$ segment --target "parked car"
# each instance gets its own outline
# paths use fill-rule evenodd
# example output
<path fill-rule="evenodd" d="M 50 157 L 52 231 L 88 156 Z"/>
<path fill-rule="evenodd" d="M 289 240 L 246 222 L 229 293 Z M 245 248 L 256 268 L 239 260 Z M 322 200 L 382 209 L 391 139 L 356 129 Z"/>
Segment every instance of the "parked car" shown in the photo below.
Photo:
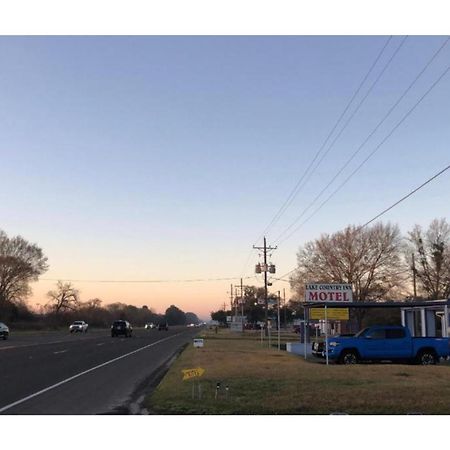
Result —
<path fill-rule="evenodd" d="M 399 326 L 373 326 L 364 329 L 355 335 L 347 337 L 343 336 L 329 337 L 327 341 L 328 345 L 328 358 L 342 364 L 354 364 L 360 361 L 378 361 L 382 360 L 395 361 L 407 361 L 425 365 L 437 364 L 441 358 L 446 358 L 450 356 L 449 338 L 427 337 L 412 337 L 408 328 Z M 314 355 L 326 358 L 326 346 L 318 344 L 313 350 Z"/>
<path fill-rule="evenodd" d="M 152 329 L 156 328 L 156 325 L 153 323 L 149 323 L 145 324 L 144 328 L 147 329 Z"/>
<path fill-rule="evenodd" d="M 85 334 L 88 330 L 88 325 L 86 322 L 82 321 L 75 321 L 69 326 L 70 333 L 77 332 L 85 332 Z"/>
<path fill-rule="evenodd" d="M 163 331 L 168 331 L 168 323 L 166 322 L 162 322 L 160 323 L 159 323 L 158 327 L 158 331 L 165 330 Z"/>
<path fill-rule="evenodd" d="M 116 320 L 118 321 L 114 321 L 111 327 L 111 336 L 114 337 L 121 335 L 123 335 L 126 337 L 131 337 L 132 333 L 132 328 L 131 324 L 127 321 L 123 320 Z"/>
<path fill-rule="evenodd" d="M 0 323 L 0 337 L 4 338 L 2 339 L 4 340 L 8 339 L 9 335 L 9 329 L 7 325 L 1 322 Z"/>

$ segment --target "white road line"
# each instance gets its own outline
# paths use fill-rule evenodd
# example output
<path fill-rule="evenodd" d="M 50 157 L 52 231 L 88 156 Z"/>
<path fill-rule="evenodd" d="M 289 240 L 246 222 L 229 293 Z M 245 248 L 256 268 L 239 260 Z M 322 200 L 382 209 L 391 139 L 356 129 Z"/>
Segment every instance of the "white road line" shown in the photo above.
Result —
<path fill-rule="evenodd" d="M 54 355 L 64 353 L 68 351 L 66 348 L 65 350 L 64 350 L 53 352 L 53 354 L 56 354 Z"/>
<path fill-rule="evenodd" d="M 183 333 L 178 333 L 174 335 L 160 340 L 142 347 L 106 362 L 84 371 L 50 386 L 39 391 L 26 397 L 0 408 L 0 413 L 12 408 L 29 400 L 53 389 L 100 368 L 122 359 L 146 349 L 155 345 L 173 338 L 182 334 Z"/>
<path fill-rule="evenodd" d="M 47 342 L 43 342 L 27 344 L 20 344 L 12 346 L 10 346 L 0 347 L 0 350 L 3 350 L 15 348 L 25 348 L 39 346 L 44 345 L 48 345 L 64 343 L 70 343 L 82 341 L 92 339 L 96 339 L 97 337 L 95 336 L 93 337 L 87 337 L 83 339 L 79 339 L 78 341 L 73 340 L 71 341 L 66 339 L 66 340 L 53 341 Z"/>
<path fill-rule="evenodd" d="M 98 343 L 97 346 L 101 346 L 105 344 L 104 343 Z"/>

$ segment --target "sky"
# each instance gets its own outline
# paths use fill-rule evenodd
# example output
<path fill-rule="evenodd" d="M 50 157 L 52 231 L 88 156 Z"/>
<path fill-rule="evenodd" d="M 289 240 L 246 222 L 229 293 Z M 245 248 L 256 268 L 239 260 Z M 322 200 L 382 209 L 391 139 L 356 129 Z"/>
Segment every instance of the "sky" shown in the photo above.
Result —
<path fill-rule="evenodd" d="M 253 273 L 260 256 L 251 247 L 262 244 L 262 233 L 266 231 L 268 244 L 279 246 L 270 257 L 280 276 L 295 268 L 298 248 L 323 234 L 337 231 L 348 225 L 366 222 L 450 163 L 450 73 L 446 74 L 377 151 L 330 201 L 285 241 L 278 238 L 304 210 L 366 139 L 445 41 L 444 36 L 395 36 L 388 41 L 388 36 L 136 37 L 0 37 L 0 226 L 10 237 L 19 234 L 42 247 L 51 267 L 32 288 L 31 304 L 46 304 L 46 293 L 60 280 L 73 280 L 84 301 L 97 296 L 107 303 L 120 302 L 149 306 L 162 313 L 171 303 L 205 318 L 229 301 L 230 284 L 243 283 L 262 286 L 262 278 Z M 305 215 L 304 219 L 374 150 L 443 73 L 450 63 L 450 44 L 446 45 L 347 167 Z M 450 182 L 448 172 L 382 217 L 398 225 L 404 234 L 416 224 L 426 227 L 435 217 L 448 217 Z M 379 75 L 378 81 L 316 169 L 308 171 L 308 179 L 288 209 L 274 225 L 265 230 L 325 141 L 326 150 Z M 383 48 L 384 50 L 329 141 L 325 140 Z M 272 291 L 286 289 L 289 298 L 289 283 L 274 280 Z M 181 281 L 194 279 L 221 279 L 216 281 Z"/>

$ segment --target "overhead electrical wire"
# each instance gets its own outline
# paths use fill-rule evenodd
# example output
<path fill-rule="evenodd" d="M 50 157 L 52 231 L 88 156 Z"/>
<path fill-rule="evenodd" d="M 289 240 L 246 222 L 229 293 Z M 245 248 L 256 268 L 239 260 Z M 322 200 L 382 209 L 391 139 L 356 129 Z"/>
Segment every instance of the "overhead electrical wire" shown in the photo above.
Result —
<path fill-rule="evenodd" d="M 449 165 L 443 169 L 430 178 L 419 186 L 407 194 L 387 208 L 368 221 L 363 225 L 356 230 L 358 231 L 364 228 L 368 225 L 376 220 L 387 212 L 394 208 L 396 206 L 404 201 L 411 196 L 424 187 L 432 181 L 437 178 L 445 172 L 450 169 L 450 165 Z"/>
<path fill-rule="evenodd" d="M 307 174 L 311 175 L 313 171 L 317 169 L 324 157 L 324 155 L 311 173 L 311 168 L 325 147 L 364 85 L 394 36 L 389 36 L 370 67 L 363 78 L 334 125 L 328 134 L 326 138 L 316 153 L 309 165 L 305 170 L 289 195 L 278 211 L 264 230 L 254 243 L 255 246 L 258 242 L 267 232 L 281 217 L 301 190 L 305 183 L 301 184 Z M 338 137 L 340 136 L 372 90 L 379 79 L 406 40 L 407 35 L 403 40 L 381 72 L 364 97 L 340 131 Z M 243 266 L 241 273 L 244 274 L 254 250 L 252 247 Z M 336 137 L 325 153 L 328 154 L 337 139 Z"/>
<path fill-rule="evenodd" d="M 55 278 L 56 279 L 42 278 L 39 280 L 43 281 L 57 281 L 72 282 L 95 283 L 185 283 L 218 281 L 222 281 L 239 280 L 235 277 L 226 277 L 224 278 L 219 278 L 179 279 L 140 280 L 95 280 L 77 279 Z M 243 277 L 246 279 L 254 277 Z"/>
<path fill-rule="evenodd" d="M 388 134 L 349 176 L 338 187 L 311 215 L 290 233 L 287 236 L 283 237 L 304 215 L 317 201 L 327 189 L 345 169 L 373 135 L 389 116 L 415 84 L 438 55 L 447 44 L 450 38 L 448 37 L 406 89 L 368 136 L 363 142 L 344 164 L 334 176 L 307 207 L 301 213 L 276 239 L 277 246 L 288 239 L 296 232 L 320 210 L 350 179 L 391 136 L 396 130 L 407 118 L 450 70 L 450 65 L 446 68 L 430 87 L 408 111 L 396 125 L 391 130 Z"/>
<path fill-rule="evenodd" d="M 350 99 L 324 141 L 292 190 L 285 201 L 267 226 L 255 242 L 255 245 L 279 219 L 290 205 L 295 197 L 303 186 L 301 184 L 305 177 L 310 171 L 311 168 L 317 159 L 344 117 L 353 102 L 359 93 L 369 76 L 372 72 L 388 45 L 393 36 L 389 36 L 384 45 L 377 55 L 374 61 Z M 327 152 L 330 150 L 330 147 Z"/>
<path fill-rule="evenodd" d="M 335 137 L 328 148 L 323 154 L 313 169 L 309 171 L 307 176 L 304 180 L 303 184 L 299 188 L 299 190 L 307 183 L 317 169 L 333 147 L 334 145 L 350 123 L 365 101 L 370 94 L 378 83 L 381 78 L 397 54 L 403 46 L 408 36 L 405 36 L 387 62 L 367 91 L 363 98 L 360 101 L 339 132 Z M 294 196 L 290 202 L 288 206 L 291 204 L 294 199 Z"/>
<path fill-rule="evenodd" d="M 358 232 L 376 220 L 387 212 L 391 210 L 398 205 L 413 195 L 432 181 L 437 178 L 445 172 L 450 169 L 450 165 L 449 165 L 428 179 L 419 186 L 385 209 L 368 221 L 361 226 L 356 229 L 356 232 Z M 279 278 L 274 278 L 274 280 L 287 282 L 289 281 L 284 279 L 284 278 L 299 268 L 295 268 L 290 271 Z M 410 268 L 397 272 L 397 275 L 399 275 L 410 271 Z"/>
<path fill-rule="evenodd" d="M 326 203 L 333 198 L 335 194 L 341 190 L 347 183 L 361 168 L 378 150 L 390 137 L 395 131 L 412 112 L 425 97 L 438 83 L 450 70 L 450 65 L 447 68 L 429 89 L 409 111 L 405 115 L 395 126 L 387 136 L 383 140 L 350 174 L 320 205 L 313 213 L 287 236 L 278 243 L 278 245 L 288 239 L 296 232 L 318 212 L 319 212 Z"/>

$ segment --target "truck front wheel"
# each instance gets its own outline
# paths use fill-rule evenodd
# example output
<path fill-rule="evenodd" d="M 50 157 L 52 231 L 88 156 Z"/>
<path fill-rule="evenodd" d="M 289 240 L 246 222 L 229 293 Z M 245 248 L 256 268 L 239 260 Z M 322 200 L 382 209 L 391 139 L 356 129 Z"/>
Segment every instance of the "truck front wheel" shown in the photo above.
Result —
<path fill-rule="evenodd" d="M 431 350 L 428 350 L 424 349 L 426 350 L 421 350 L 417 355 L 416 362 L 421 365 L 433 365 L 437 364 L 437 358 L 435 353 Z"/>
<path fill-rule="evenodd" d="M 339 363 L 344 364 L 357 364 L 359 359 L 357 352 L 353 350 L 345 350 L 347 351 L 343 351 L 339 358 Z"/>

